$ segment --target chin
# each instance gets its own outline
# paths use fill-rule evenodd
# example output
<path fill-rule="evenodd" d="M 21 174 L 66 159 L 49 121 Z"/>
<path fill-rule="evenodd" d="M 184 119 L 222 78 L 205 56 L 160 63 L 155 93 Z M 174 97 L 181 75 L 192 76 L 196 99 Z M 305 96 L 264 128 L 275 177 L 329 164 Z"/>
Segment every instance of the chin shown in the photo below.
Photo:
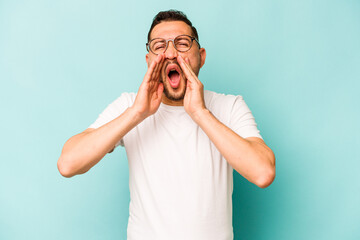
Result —
<path fill-rule="evenodd" d="M 170 100 L 175 101 L 182 101 L 184 98 L 186 90 L 186 89 L 184 86 L 182 90 L 178 92 L 177 90 L 176 92 L 170 87 L 164 87 L 164 93 L 166 97 Z"/>
<path fill-rule="evenodd" d="M 184 98 L 186 91 L 186 85 L 182 79 L 182 82 L 179 87 L 180 88 L 174 89 L 172 88 L 169 83 L 165 83 L 164 86 L 164 93 L 166 97 L 170 100 L 175 101 L 182 101 Z"/>

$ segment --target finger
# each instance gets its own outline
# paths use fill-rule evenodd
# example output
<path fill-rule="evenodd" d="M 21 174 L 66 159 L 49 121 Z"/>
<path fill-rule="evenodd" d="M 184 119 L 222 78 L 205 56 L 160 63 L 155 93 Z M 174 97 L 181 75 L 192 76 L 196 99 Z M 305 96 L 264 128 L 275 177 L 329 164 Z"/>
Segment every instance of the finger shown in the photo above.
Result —
<path fill-rule="evenodd" d="M 145 75 L 144 80 L 144 81 L 148 82 L 151 78 L 153 72 L 156 66 L 156 61 L 153 61 L 148 68 L 148 69 Z"/>
<path fill-rule="evenodd" d="M 197 84 L 202 85 L 201 81 L 199 79 L 192 69 L 190 63 L 190 61 L 188 57 L 186 57 L 185 59 L 185 63 L 186 62 L 189 69 L 193 77 L 195 82 L 197 82 Z"/>
<path fill-rule="evenodd" d="M 158 64 L 158 60 L 161 59 L 161 56 L 157 56 L 154 61 L 151 62 L 150 66 L 149 66 L 144 78 L 144 81 L 143 82 L 149 83 L 153 78 L 154 71 L 155 71 Z"/>
<path fill-rule="evenodd" d="M 159 81 L 159 79 L 162 69 L 164 65 L 165 58 L 163 54 L 161 54 L 162 57 L 158 65 L 158 67 L 155 73 L 156 73 L 155 78 L 154 80 Z"/>
<path fill-rule="evenodd" d="M 148 69 L 146 77 L 147 75 L 148 79 L 146 80 L 150 81 L 152 79 L 154 71 L 156 71 L 157 66 L 158 62 L 158 60 L 159 60 L 161 56 L 157 56 L 151 63 Z"/>
<path fill-rule="evenodd" d="M 156 59 L 155 62 L 156 60 L 156 65 L 153 71 L 152 77 L 151 80 L 154 81 L 158 81 L 158 73 L 162 67 L 163 58 L 163 54 L 159 54 Z"/>
<path fill-rule="evenodd" d="M 185 59 L 185 63 L 186 62 L 189 69 L 191 73 L 196 81 L 200 81 L 192 69 L 190 63 L 189 58 L 186 57 Z"/>
<path fill-rule="evenodd" d="M 158 67 L 158 63 L 161 56 L 159 55 L 154 59 L 153 63 L 154 61 L 154 67 L 151 73 L 151 76 L 149 80 L 152 81 L 154 77 L 156 71 Z"/>
<path fill-rule="evenodd" d="M 164 87 L 163 89 L 163 84 L 161 83 L 159 83 L 156 90 L 153 95 L 152 98 L 152 100 L 157 106 L 161 104 L 160 103 L 162 99 L 162 94 Z"/>
<path fill-rule="evenodd" d="M 190 63 L 188 58 L 185 58 L 185 59 L 181 57 L 182 61 L 183 61 L 184 65 L 188 71 L 187 71 L 196 81 L 197 77 L 190 66 Z M 186 59 L 187 61 L 187 62 L 185 61 Z"/>
<path fill-rule="evenodd" d="M 193 80 L 194 76 L 192 73 L 192 71 L 183 58 L 179 55 L 178 57 L 178 61 L 180 64 L 180 66 L 185 74 L 185 75 L 189 81 L 195 81 Z"/>
<path fill-rule="evenodd" d="M 157 96 L 161 99 L 163 91 L 164 88 L 162 83 L 159 83 L 157 91 Z"/>

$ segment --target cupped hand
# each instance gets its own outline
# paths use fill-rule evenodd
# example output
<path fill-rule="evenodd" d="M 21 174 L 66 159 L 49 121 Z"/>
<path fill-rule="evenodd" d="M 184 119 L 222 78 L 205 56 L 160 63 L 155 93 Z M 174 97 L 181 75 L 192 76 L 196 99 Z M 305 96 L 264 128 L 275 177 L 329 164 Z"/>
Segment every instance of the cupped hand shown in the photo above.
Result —
<path fill-rule="evenodd" d="M 186 92 L 184 98 L 184 107 L 186 112 L 193 118 L 199 113 L 203 110 L 207 110 L 206 109 L 204 98 L 204 90 L 203 85 L 191 68 L 190 63 L 188 58 L 183 58 L 179 55 L 177 59 L 183 72 L 184 73 L 187 80 Z"/>
<path fill-rule="evenodd" d="M 159 54 L 156 58 L 150 65 L 140 86 L 134 103 L 132 107 L 133 107 L 138 114 L 144 119 L 153 114 L 157 111 L 160 105 L 162 97 L 163 89 L 163 83 L 160 83 L 160 78 L 161 70 L 163 66 L 164 62 L 164 54 Z"/>

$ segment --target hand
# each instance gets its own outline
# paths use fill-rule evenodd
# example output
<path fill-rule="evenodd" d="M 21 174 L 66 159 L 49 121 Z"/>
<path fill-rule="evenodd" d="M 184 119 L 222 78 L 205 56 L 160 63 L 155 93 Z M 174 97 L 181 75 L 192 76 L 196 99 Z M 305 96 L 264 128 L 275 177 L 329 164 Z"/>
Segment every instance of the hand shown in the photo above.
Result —
<path fill-rule="evenodd" d="M 139 88 L 135 101 L 132 107 L 140 116 L 140 117 L 144 119 L 153 114 L 157 111 L 160 105 L 162 97 L 163 89 L 163 83 L 160 83 L 160 76 L 164 61 L 164 54 L 159 54 L 155 60 L 151 64 L 148 68 L 142 83 Z"/>
<path fill-rule="evenodd" d="M 185 60 L 179 55 L 177 59 L 184 73 L 187 80 L 187 84 L 186 91 L 184 98 L 184 107 L 186 112 L 194 119 L 195 116 L 201 112 L 201 111 L 206 110 L 204 98 L 204 94 L 203 85 L 197 77 L 196 75 L 191 68 L 190 65 L 189 59 L 187 57 Z"/>

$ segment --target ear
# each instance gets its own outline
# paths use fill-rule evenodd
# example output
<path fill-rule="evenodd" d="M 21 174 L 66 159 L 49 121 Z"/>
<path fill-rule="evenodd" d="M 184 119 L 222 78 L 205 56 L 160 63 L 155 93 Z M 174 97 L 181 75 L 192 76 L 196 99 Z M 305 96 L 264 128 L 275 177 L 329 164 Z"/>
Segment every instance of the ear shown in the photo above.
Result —
<path fill-rule="evenodd" d="M 205 64 L 206 54 L 206 50 L 203 48 L 202 48 L 199 50 L 200 54 L 200 64 L 201 62 L 200 68 L 203 68 L 201 67 Z"/>
<path fill-rule="evenodd" d="M 149 53 L 147 53 L 146 56 L 146 61 L 149 68 Z"/>

